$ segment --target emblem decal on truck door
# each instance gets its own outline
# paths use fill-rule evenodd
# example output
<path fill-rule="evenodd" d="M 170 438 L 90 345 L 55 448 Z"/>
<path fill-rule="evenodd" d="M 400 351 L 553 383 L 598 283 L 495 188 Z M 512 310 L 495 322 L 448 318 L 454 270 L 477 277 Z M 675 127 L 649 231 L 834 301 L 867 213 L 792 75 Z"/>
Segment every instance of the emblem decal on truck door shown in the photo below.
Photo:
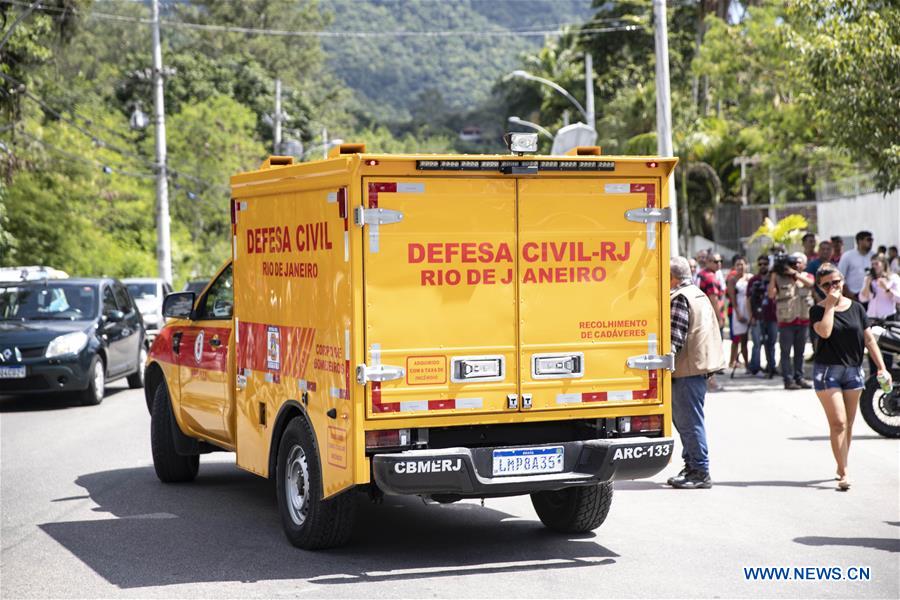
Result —
<path fill-rule="evenodd" d="M 276 326 L 269 326 L 267 329 L 267 368 L 273 370 L 280 370 L 280 329 Z"/>
<path fill-rule="evenodd" d="M 201 363 L 204 337 L 204 331 L 200 330 L 195 340 L 194 347 L 194 356 L 195 360 L 198 365 Z"/>

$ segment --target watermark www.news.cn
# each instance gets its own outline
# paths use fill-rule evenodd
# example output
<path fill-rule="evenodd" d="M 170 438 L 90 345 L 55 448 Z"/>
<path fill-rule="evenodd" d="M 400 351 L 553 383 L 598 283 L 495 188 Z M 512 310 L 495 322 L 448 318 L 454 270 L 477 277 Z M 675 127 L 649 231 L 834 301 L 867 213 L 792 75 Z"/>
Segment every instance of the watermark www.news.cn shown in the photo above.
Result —
<path fill-rule="evenodd" d="M 870 566 L 856 566 L 844 568 L 837 566 L 814 567 L 808 566 L 806 567 L 743 567 L 744 578 L 748 581 L 867 581 L 871 580 Z"/>

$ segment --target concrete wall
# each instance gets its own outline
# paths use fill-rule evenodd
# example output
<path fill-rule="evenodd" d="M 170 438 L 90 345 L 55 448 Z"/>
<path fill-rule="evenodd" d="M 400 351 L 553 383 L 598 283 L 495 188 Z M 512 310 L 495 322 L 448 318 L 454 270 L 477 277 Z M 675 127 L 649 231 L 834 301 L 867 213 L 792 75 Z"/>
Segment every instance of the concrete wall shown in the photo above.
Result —
<path fill-rule="evenodd" d="M 873 233 L 875 248 L 879 245 L 900 245 L 900 189 L 890 194 L 873 193 L 856 196 L 820 201 L 817 206 L 818 233 L 820 240 L 826 236 L 839 235 L 849 239 L 849 243 L 844 246 L 852 249 L 855 233 L 861 230 L 868 230 Z"/>

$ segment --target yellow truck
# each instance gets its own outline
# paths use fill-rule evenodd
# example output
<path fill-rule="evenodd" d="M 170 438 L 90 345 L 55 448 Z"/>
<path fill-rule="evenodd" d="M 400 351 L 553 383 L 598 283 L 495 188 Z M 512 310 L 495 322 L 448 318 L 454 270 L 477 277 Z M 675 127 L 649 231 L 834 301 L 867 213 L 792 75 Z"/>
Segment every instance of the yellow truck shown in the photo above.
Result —
<path fill-rule="evenodd" d="M 667 183 L 676 159 L 601 156 L 598 147 L 578 148 L 567 156 L 501 155 L 387 155 L 367 153 L 363 144 L 342 144 L 326 160 L 297 164 L 289 157 L 272 156 L 257 170 L 236 175 L 231 179 L 233 256 L 202 292 L 168 295 L 164 310 L 169 321 L 152 346 L 146 370 L 146 397 L 151 416 L 152 457 L 162 482 L 188 482 L 197 475 L 200 453 L 234 451 L 238 467 L 274 481 L 283 528 L 291 544 L 309 549 L 342 545 L 352 532 L 358 489 L 371 494 L 412 494 L 439 501 L 530 494 L 539 519 L 552 530 L 581 533 L 600 526 L 610 507 L 613 480 L 653 477 L 667 465 L 672 455 L 670 386 L 669 243 Z"/>

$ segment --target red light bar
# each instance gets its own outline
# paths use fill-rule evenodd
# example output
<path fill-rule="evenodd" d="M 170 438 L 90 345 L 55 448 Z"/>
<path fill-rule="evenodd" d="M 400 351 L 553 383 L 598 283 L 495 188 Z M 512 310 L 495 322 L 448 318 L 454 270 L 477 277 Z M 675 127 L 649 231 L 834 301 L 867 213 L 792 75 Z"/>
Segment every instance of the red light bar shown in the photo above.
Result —
<path fill-rule="evenodd" d="M 654 168 L 658 167 L 658 162 L 654 161 L 651 161 L 646 163 L 646 166 L 650 168 Z"/>

